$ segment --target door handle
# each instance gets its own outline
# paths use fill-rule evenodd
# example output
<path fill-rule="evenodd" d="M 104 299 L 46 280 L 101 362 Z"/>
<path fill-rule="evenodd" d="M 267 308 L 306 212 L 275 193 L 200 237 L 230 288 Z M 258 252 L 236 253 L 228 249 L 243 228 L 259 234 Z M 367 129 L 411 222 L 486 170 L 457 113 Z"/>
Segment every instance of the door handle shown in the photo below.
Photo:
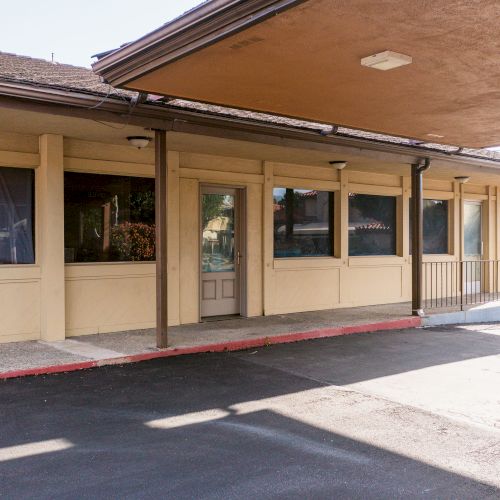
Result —
<path fill-rule="evenodd" d="M 236 259 L 237 261 L 237 265 L 240 265 L 241 259 L 243 257 L 240 252 L 241 251 L 237 251 Z"/>

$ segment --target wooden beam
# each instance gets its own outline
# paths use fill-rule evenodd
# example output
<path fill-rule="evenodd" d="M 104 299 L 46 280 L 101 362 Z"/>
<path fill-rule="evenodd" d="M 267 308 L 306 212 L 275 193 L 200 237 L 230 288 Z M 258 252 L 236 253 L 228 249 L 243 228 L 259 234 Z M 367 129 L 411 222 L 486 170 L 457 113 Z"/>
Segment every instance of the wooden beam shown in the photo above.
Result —
<path fill-rule="evenodd" d="M 227 139 L 238 140 L 291 148 L 301 148 L 327 152 L 331 154 L 342 154 L 367 157 L 382 162 L 405 164 L 413 164 L 423 154 L 432 159 L 437 167 L 455 167 L 459 165 L 492 170 L 480 170 L 495 174 L 500 161 L 468 155 L 442 152 L 415 146 L 376 141 L 368 139 L 345 135 L 321 136 L 316 129 L 304 130 L 291 126 L 285 126 L 268 123 L 253 123 L 243 118 L 209 115 L 194 111 L 169 108 L 147 104 L 137 104 L 131 116 L 128 101 L 109 99 L 103 103 L 101 96 L 37 87 L 16 83 L 0 82 L 0 104 L 2 108 L 28 111 L 77 118 L 168 130 L 175 132 Z"/>
<path fill-rule="evenodd" d="M 167 260 L 167 187 L 168 174 L 167 167 L 167 132 L 164 130 L 155 130 L 155 212 L 156 234 L 156 337 L 158 348 L 166 348 L 168 345 L 168 283 Z"/>
<path fill-rule="evenodd" d="M 39 154 L 33 153 L 28 153 L 8 151 L 0 151 L 0 166 L 12 167 L 33 168 L 37 168 L 40 164 L 41 159 Z"/>

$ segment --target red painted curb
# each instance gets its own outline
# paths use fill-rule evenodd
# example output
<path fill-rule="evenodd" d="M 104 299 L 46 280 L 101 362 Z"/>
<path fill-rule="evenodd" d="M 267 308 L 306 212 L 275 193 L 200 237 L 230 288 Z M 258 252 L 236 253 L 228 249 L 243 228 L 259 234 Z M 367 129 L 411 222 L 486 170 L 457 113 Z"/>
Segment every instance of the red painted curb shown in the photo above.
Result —
<path fill-rule="evenodd" d="M 374 323 L 319 329 L 303 332 L 299 332 L 239 341 L 232 341 L 188 347 L 170 348 L 154 352 L 142 353 L 115 358 L 85 361 L 81 362 L 18 370 L 0 373 L 0 380 L 22 377 L 68 372 L 104 366 L 125 364 L 161 358 L 200 353 L 234 351 L 285 343 L 361 333 L 396 330 L 421 326 L 421 317 L 409 317 L 401 319 Z"/>

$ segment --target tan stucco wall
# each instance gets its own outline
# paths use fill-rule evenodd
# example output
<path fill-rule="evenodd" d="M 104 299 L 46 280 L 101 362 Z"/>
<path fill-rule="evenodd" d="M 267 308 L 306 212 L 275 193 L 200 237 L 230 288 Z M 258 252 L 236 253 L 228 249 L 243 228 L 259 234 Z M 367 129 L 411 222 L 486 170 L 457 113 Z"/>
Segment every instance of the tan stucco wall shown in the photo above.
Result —
<path fill-rule="evenodd" d="M 40 270 L 38 266 L 22 266 L 21 270 L 15 266 L 1 266 L 0 271 L 0 308 L 1 312 L 0 331 L 0 342 L 10 342 L 26 340 L 34 340 L 40 338 Z"/>
<path fill-rule="evenodd" d="M 230 156 L 183 151 L 169 153 L 169 321 L 171 325 L 197 322 L 199 318 L 199 192 L 202 184 L 216 184 L 243 188 L 246 195 L 246 214 L 247 315 L 252 316 L 405 301 L 411 299 L 411 262 L 409 252 L 408 204 L 410 196 L 410 183 L 407 166 L 400 166 L 404 175 L 358 171 L 351 167 L 339 172 L 327 166 L 301 164 L 238 157 L 238 144 L 234 143 Z M 51 340 L 61 337 L 57 330 L 57 311 L 61 311 L 67 336 L 154 327 L 155 321 L 155 263 L 74 264 L 64 266 L 61 262 L 60 245 L 53 248 L 40 237 L 49 226 L 57 238 L 61 238 L 61 193 L 48 201 L 48 189 L 40 182 L 43 174 L 49 182 L 61 183 L 62 169 L 53 158 L 62 158 L 64 170 L 69 171 L 145 176 L 154 176 L 154 148 L 138 151 L 126 145 L 109 144 L 52 136 L 41 140 L 38 136 L 0 133 L 0 166 L 35 168 L 37 185 L 36 218 L 37 262 L 31 266 L 0 266 L 0 342 L 45 338 Z M 276 186 L 335 191 L 335 257 L 287 259 L 273 259 L 273 230 L 272 189 Z M 348 209 L 348 192 L 398 195 L 398 255 L 387 257 L 349 257 L 347 241 Z M 481 184 L 480 177 L 475 174 L 473 183 L 461 186 L 454 182 L 425 177 L 425 197 L 450 199 L 450 254 L 439 258 L 445 260 L 459 260 L 462 252 L 461 234 L 462 200 L 469 199 L 483 201 L 484 213 L 485 257 L 493 259 L 499 256 L 500 238 L 497 224 L 500 205 L 497 186 Z"/>
<path fill-rule="evenodd" d="M 92 265 L 83 264 L 66 266 L 65 278 L 66 290 L 66 335 L 70 336 L 154 327 L 155 321 L 155 263 L 112 263 Z"/>
<path fill-rule="evenodd" d="M 409 200 L 409 190 L 403 188 L 403 183 L 407 184 L 404 177 L 344 170 L 339 173 L 332 169 L 312 167 L 301 173 L 296 166 L 277 163 L 268 163 L 265 179 L 267 194 L 266 199 L 268 219 L 266 231 L 267 268 L 265 273 L 266 283 L 266 313 L 271 314 L 366 305 L 377 303 L 388 303 L 409 300 L 410 296 L 409 276 L 410 268 L 407 248 L 403 249 L 404 236 L 407 232 L 407 218 L 402 217 L 405 203 L 398 203 L 400 232 L 397 256 L 365 257 L 349 257 L 347 241 L 348 209 L 348 192 L 397 196 Z M 332 258 L 273 259 L 272 222 L 272 190 L 273 186 L 297 188 L 308 188 L 334 191 L 336 195 L 336 219 L 335 224 L 336 256 Z"/>

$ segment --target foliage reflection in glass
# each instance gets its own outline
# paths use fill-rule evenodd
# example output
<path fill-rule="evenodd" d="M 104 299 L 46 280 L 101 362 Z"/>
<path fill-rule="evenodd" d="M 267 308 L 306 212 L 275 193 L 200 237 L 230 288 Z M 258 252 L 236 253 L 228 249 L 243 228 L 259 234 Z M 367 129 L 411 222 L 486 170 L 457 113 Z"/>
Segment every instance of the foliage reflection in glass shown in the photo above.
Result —
<path fill-rule="evenodd" d="M 349 256 L 390 255 L 396 255 L 396 198 L 391 196 L 366 195 L 349 193 Z"/>
<path fill-rule="evenodd" d="M 154 179 L 110 175 L 71 173 L 65 172 L 65 262 L 72 262 L 151 261 L 155 260 L 155 218 Z"/>
<path fill-rule="evenodd" d="M 423 254 L 445 254 L 449 253 L 448 233 L 448 200 L 443 200 L 425 199 L 423 202 Z M 410 199 L 410 208 L 409 212 L 410 218 L 409 228 L 410 232 L 409 238 L 410 254 L 412 253 L 412 238 L 413 216 L 413 209 Z"/>
<path fill-rule="evenodd" d="M 235 270 L 234 261 L 234 219 L 235 215 L 234 208 L 234 196 L 225 194 L 202 194 L 202 272 L 230 272 Z"/>
<path fill-rule="evenodd" d="M 274 258 L 293 257 L 308 257 L 333 256 L 333 193 L 322 191 L 285 188 L 274 188 L 273 192 L 274 232 Z"/>

